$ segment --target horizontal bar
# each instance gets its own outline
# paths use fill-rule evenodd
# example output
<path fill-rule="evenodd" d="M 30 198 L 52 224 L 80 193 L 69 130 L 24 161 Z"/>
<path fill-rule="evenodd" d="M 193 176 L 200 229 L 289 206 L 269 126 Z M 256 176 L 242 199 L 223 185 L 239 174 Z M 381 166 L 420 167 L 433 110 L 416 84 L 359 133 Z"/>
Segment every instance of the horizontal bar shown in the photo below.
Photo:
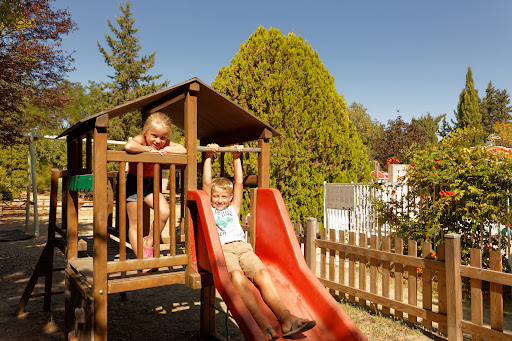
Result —
<path fill-rule="evenodd" d="M 482 326 L 478 325 L 464 319 L 461 324 L 462 330 L 466 332 L 486 339 L 498 341 L 512 341 L 512 335 L 505 334 L 505 333 Z"/>
<path fill-rule="evenodd" d="M 181 270 L 181 272 L 150 275 L 139 276 L 134 278 L 124 278 L 116 280 L 109 280 L 107 287 L 108 294 L 116 293 L 155 287 L 160 286 L 183 283 L 185 280 L 185 272 Z"/>
<path fill-rule="evenodd" d="M 234 147 L 219 147 L 218 152 L 237 152 L 237 149 Z M 242 152 L 257 153 L 261 152 L 261 148 L 244 148 Z M 197 151 L 199 152 L 203 152 L 212 151 L 212 149 L 206 146 L 197 146 Z"/>

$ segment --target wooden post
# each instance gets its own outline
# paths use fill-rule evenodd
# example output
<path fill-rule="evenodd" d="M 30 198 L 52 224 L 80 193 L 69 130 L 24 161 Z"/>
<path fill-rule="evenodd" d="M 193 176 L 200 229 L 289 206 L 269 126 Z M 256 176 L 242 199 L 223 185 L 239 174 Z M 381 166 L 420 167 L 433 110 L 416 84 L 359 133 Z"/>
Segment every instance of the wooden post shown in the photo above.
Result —
<path fill-rule="evenodd" d="M 92 145 L 92 132 L 91 134 L 90 132 L 86 134 L 86 173 L 91 175 L 92 171 L 93 160 Z M 124 168 L 120 168 L 120 171 L 124 171 Z"/>
<path fill-rule="evenodd" d="M 107 136 L 108 114 L 104 114 L 96 119 L 96 125 L 94 131 L 94 156 L 95 154 L 93 185 L 93 221 L 94 231 L 93 262 L 93 288 L 94 310 L 94 339 L 97 341 L 107 339 L 107 274 L 106 268 L 107 264 L 107 219 L 108 215 L 106 201 L 107 203 L 107 159 L 106 155 L 107 147 Z"/>
<path fill-rule="evenodd" d="M 175 257 L 176 253 L 176 165 L 171 163 L 169 170 L 169 179 L 170 201 L 170 211 L 169 226 L 170 248 L 170 255 Z"/>
<path fill-rule="evenodd" d="M 470 279 L 471 293 L 471 321 L 475 324 L 481 326 L 483 325 L 483 308 L 482 285 L 482 281 L 478 279 L 472 278 Z M 473 267 L 482 268 L 482 249 L 471 248 L 470 253 L 470 265 Z M 476 335 L 472 335 L 472 341 L 480 341 L 483 339 Z"/>
<path fill-rule="evenodd" d="M 417 305 L 417 268 L 412 266 L 408 266 L 408 303 L 416 307 Z M 413 257 L 417 257 L 417 242 L 414 240 L 408 239 L 408 255 Z M 417 317 L 408 312 L 408 321 L 412 323 L 417 323 Z"/>
<path fill-rule="evenodd" d="M 306 262 L 311 271 L 316 275 L 316 245 L 315 247 L 316 234 L 317 220 L 311 217 L 307 218 L 306 227 L 306 241 L 304 246 L 305 248 L 305 256 Z"/>
<path fill-rule="evenodd" d="M 38 238 L 40 234 L 39 229 L 38 210 L 37 193 L 37 189 L 36 166 L 35 152 L 34 141 L 35 139 L 34 134 L 34 130 L 32 127 L 30 130 L 30 156 L 32 187 L 33 192 L 34 212 L 34 236 Z"/>
<path fill-rule="evenodd" d="M 320 277 L 324 279 L 327 279 L 326 274 L 327 253 L 326 248 L 321 247 L 320 250 Z M 326 240 L 326 231 L 325 227 L 320 227 L 318 223 L 318 226 L 320 230 L 320 239 L 322 240 Z"/>
<path fill-rule="evenodd" d="M 117 227 L 119 231 L 120 247 L 120 260 L 122 261 L 126 260 L 126 234 L 127 226 L 126 199 L 126 181 L 125 162 L 121 162 L 120 165 L 118 187 L 118 191 L 116 207 L 116 211 L 118 216 L 116 218 L 119 224 Z"/>
<path fill-rule="evenodd" d="M 260 138 L 258 141 L 258 145 L 261 150 L 258 156 L 258 188 L 268 188 L 270 185 L 270 142 L 271 133 L 270 137 L 264 138 Z"/>
<path fill-rule="evenodd" d="M 447 305 L 447 319 L 448 339 L 451 341 L 462 341 L 463 339 L 462 330 L 460 326 L 462 319 L 462 288 L 460 271 L 460 235 L 458 234 L 450 233 L 445 235 L 445 240 L 446 244 L 445 249 L 445 263 L 446 283 Z"/>
<path fill-rule="evenodd" d="M 55 237 L 56 217 L 58 189 L 58 182 L 60 175 L 60 171 L 56 169 L 52 169 L 51 176 L 50 201 L 50 206 L 48 230 L 48 253 L 46 261 L 45 259 L 46 265 L 45 284 L 44 307 L 44 311 L 51 311 L 51 306 L 52 287 L 53 273 L 54 252 L 55 244 Z"/>
<path fill-rule="evenodd" d="M 67 219 L 66 218 L 67 226 L 67 258 L 72 259 L 78 257 L 77 245 L 78 241 L 78 191 L 71 191 L 67 187 L 67 197 L 66 201 L 67 205 L 66 213 Z M 81 157 L 81 154 L 78 154 L 78 143 L 77 138 L 72 138 L 68 137 L 67 143 L 68 151 L 67 149 L 68 163 L 68 177 L 76 175 L 79 175 L 77 157 Z M 106 206 L 106 198 L 102 205 Z M 106 182 L 105 184 L 105 192 L 106 190 Z M 106 173 L 106 166 L 105 171 Z"/>
<path fill-rule="evenodd" d="M 158 164 L 154 164 L 153 175 L 154 175 L 153 194 L 154 192 L 153 198 L 154 206 L 153 208 L 154 212 L 153 227 L 153 239 L 154 257 L 159 259 L 160 255 L 160 229 L 164 227 L 160 227 L 160 203 L 161 181 L 161 173 L 160 164 L 156 163 Z"/>

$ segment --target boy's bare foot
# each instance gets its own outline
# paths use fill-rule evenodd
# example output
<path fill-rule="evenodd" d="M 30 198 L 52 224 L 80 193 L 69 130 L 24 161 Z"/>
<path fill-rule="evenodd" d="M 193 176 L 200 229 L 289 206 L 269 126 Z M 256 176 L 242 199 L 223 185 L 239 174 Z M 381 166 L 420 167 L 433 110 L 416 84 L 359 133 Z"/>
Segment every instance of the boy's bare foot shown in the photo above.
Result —
<path fill-rule="evenodd" d="M 283 337 L 288 337 L 297 333 L 304 332 L 312 328 L 316 325 L 316 321 L 309 320 L 304 318 L 301 318 L 291 314 L 289 310 L 284 310 L 278 318 L 281 325 L 281 329 L 283 333 Z"/>

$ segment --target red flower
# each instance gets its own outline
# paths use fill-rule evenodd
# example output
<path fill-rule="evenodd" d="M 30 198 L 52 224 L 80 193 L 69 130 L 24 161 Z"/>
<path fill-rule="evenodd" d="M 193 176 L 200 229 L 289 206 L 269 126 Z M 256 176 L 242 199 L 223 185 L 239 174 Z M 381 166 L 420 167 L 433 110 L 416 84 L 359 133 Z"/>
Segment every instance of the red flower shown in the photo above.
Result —
<path fill-rule="evenodd" d="M 416 166 L 417 165 L 413 164 L 412 163 L 411 168 L 416 168 Z"/>
<path fill-rule="evenodd" d="M 420 273 L 421 272 L 421 268 L 418 267 L 417 269 L 417 273 Z"/>
<path fill-rule="evenodd" d="M 399 163 L 399 159 L 395 156 L 393 157 L 389 157 L 386 162 L 388 164 L 397 164 Z"/>
<path fill-rule="evenodd" d="M 391 193 L 394 194 L 397 192 L 393 189 Z"/>
<path fill-rule="evenodd" d="M 440 196 L 444 196 L 445 195 L 445 191 L 443 190 L 442 189 L 439 193 Z"/>
<path fill-rule="evenodd" d="M 446 194 L 448 196 L 453 196 L 454 194 L 454 192 L 452 191 L 447 191 Z"/>
<path fill-rule="evenodd" d="M 485 245 L 484 248 L 484 250 L 489 250 L 493 248 L 492 245 Z"/>

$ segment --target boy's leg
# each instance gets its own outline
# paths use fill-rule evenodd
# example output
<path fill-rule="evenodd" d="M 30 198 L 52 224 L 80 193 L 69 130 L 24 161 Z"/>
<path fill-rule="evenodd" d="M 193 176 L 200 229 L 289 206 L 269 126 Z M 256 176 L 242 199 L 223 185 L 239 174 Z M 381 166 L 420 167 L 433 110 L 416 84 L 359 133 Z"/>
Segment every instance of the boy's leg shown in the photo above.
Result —
<path fill-rule="evenodd" d="M 297 328 L 310 321 L 308 319 L 300 318 L 290 313 L 273 283 L 270 275 L 267 269 L 263 269 L 256 272 L 253 279 L 261 293 L 263 299 L 279 319 L 279 320 L 283 334 L 288 333 L 292 328 L 294 321 L 297 321 Z"/>
<path fill-rule="evenodd" d="M 229 273 L 232 282 L 237 292 L 240 296 L 254 318 L 261 330 L 265 331 L 270 325 L 263 314 L 259 310 L 256 299 L 250 288 L 248 284 L 249 279 L 245 276 L 243 272 L 239 270 L 234 270 Z M 277 333 L 271 328 L 270 335 L 266 336 L 269 341 L 271 337 L 277 336 Z"/>

